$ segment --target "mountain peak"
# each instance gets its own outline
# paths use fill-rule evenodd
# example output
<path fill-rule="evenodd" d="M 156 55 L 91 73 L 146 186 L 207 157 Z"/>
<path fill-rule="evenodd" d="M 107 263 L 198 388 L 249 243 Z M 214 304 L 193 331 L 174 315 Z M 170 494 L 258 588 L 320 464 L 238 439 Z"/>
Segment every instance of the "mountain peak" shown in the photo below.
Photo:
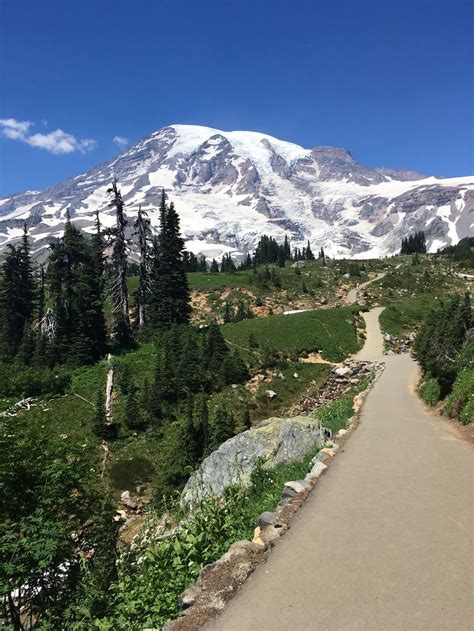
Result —
<path fill-rule="evenodd" d="M 131 224 L 139 206 L 148 212 L 152 225 L 159 222 L 158 208 L 163 187 L 174 202 L 181 218 L 182 231 L 188 250 L 218 258 L 225 252 L 241 253 L 253 249 L 262 233 L 281 241 L 287 234 L 295 246 L 300 247 L 309 240 L 314 250 L 322 246 L 330 256 L 376 256 L 398 252 L 401 238 L 416 230 L 424 229 L 427 235 L 427 243 L 433 250 L 466 236 L 471 230 L 470 212 L 474 209 L 474 178 L 441 179 L 426 178 L 410 171 L 368 168 L 358 163 L 347 149 L 323 146 L 310 149 L 256 131 L 225 131 L 205 126 L 173 124 L 146 137 L 112 160 L 43 191 L 21 193 L 0 201 L 0 248 L 20 239 L 24 220 L 29 225 L 33 251 L 39 256 L 46 251 L 51 238 L 62 234 L 67 209 L 80 229 L 91 232 L 96 210 L 106 228 L 114 224 L 113 210 L 109 206 L 106 192 L 114 176 L 118 178 L 127 215 Z"/>

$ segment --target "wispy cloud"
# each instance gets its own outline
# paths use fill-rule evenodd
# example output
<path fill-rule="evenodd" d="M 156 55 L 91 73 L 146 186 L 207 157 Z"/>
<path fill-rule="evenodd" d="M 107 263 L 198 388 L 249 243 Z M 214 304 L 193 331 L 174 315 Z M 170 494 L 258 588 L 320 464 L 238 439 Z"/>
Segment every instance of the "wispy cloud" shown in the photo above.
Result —
<path fill-rule="evenodd" d="M 12 118 L 7 119 L 0 119 L 0 128 L 3 135 L 8 138 L 21 141 L 31 146 L 43 149 L 55 155 L 67 154 L 75 152 L 85 153 L 94 149 L 97 145 L 97 141 L 93 139 L 78 139 L 73 135 L 66 132 L 60 129 L 47 133 L 39 133 L 31 134 L 30 130 L 34 123 L 30 121 L 18 121 Z"/>
<path fill-rule="evenodd" d="M 18 121 L 9 117 L 8 119 L 0 119 L 0 124 L 2 128 L 3 135 L 8 138 L 13 139 L 17 139 L 22 140 L 24 139 L 33 123 L 29 121 Z"/>
<path fill-rule="evenodd" d="M 129 143 L 129 139 L 125 137 L 117 135 L 118 136 L 114 136 L 113 141 L 119 148 L 124 149 Z"/>

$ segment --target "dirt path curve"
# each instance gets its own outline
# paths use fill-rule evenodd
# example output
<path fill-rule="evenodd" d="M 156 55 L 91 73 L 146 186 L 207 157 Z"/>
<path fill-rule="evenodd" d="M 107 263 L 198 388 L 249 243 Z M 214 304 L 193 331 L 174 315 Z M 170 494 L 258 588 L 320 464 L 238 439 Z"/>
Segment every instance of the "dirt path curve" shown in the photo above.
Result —
<path fill-rule="evenodd" d="M 267 563 L 257 569 L 217 620 L 205 627 L 206 631 L 419 631 L 466 631 L 474 628 L 472 559 L 473 555 L 473 459 L 471 446 L 455 437 L 444 420 L 427 412 L 412 391 L 417 372 L 417 364 L 407 355 L 385 357 L 387 367 L 363 406 L 360 424 L 294 519 L 291 528 L 271 554 Z M 368 333 L 367 344 L 359 355 L 367 359 L 379 359 L 381 339 L 376 311 L 365 314 Z"/>

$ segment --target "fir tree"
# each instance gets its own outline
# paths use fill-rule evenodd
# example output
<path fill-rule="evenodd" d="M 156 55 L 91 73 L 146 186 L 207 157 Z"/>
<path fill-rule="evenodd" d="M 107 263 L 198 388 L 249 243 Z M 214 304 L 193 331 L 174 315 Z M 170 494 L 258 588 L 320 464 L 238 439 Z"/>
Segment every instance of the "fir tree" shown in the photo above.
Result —
<path fill-rule="evenodd" d="M 65 363 L 66 358 L 72 363 L 86 363 L 96 361 L 106 352 L 106 330 L 102 299 L 102 280 L 99 275 L 91 244 L 86 238 L 71 222 L 68 216 L 63 237 L 51 246 L 47 273 L 54 326 L 54 336 L 52 341 L 53 363 Z"/>
<path fill-rule="evenodd" d="M 314 255 L 311 249 L 309 240 L 308 240 L 306 249 L 305 254 L 306 261 L 307 260 L 314 260 Z"/>
<path fill-rule="evenodd" d="M 128 263 L 127 256 L 127 244 L 125 234 L 125 229 L 127 224 L 124 211 L 124 203 L 115 178 L 111 188 L 106 191 L 110 197 L 110 206 L 115 208 L 116 222 L 115 228 L 111 232 L 113 239 L 113 247 L 111 260 L 112 276 L 111 296 L 114 316 L 114 323 L 113 332 L 117 343 L 119 347 L 126 347 L 132 345 L 132 339 L 129 315 L 129 307 L 127 283 L 126 280 Z"/>
<path fill-rule="evenodd" d="M 210 268 L 210 273 L 218 273 L 219 271 L 219 265 L 215 259 L 213 257 Z"/>
<path fill-rule="evenodd" d="M 133 431 L 143 429 L 143 422 L 141 414 L 141 410 L 139 406 L 136 391 L 135 389 L 132 389 L 126 398 L 123 414 L 124 421 L 128 429 Z"/>
<path fill-rule="evenodd" d="M 160 231 L 154 246 L 149 311 L 151 325 L 156 328 L 166 328 L 174 324 L 188 324 L 191 314 L 190 297 L 186 274 L 183 265 L 183 258 L 184 242 L 180 235 L 179 218 L 172 203 L 168 204 L 163 190 L 160 208 Z"/>
<path fill-rule="evenodd" d="M 218 405 L 213 412 L 209 424 L 209 439 L 207 447 L 207 454 L 219 448 L 219 446 L 235 434 L 235 424 L 233 416 L 224 406 Z"/>
<path fill-rule="evenodd" d="M 22 268 L 21 257 L 17 248 L 8 243 L 6 250 L 6 256 L 2 268 L 2 273 L 0 277 L 0 361 L 12 361 L 16 354 L 21 343 L 22 336 L 25 328 L 24 305 L 22 300 L 18 293 L 21 282 L 22 274 Z"/>
<path fill-rule="evenodd" d="M 137 294 L 139 327 L 141 328 L 145 325 L 147 318 L 146 308 L 149 289 L 150 289 L 150 262 L 149 243 L 151 236 L 151 224 L 146 212 L 139 207 L 137 217 L 134 227 L 138 238 L 138 242 L 140 258 L 138 273 L 138 292 Z"/>

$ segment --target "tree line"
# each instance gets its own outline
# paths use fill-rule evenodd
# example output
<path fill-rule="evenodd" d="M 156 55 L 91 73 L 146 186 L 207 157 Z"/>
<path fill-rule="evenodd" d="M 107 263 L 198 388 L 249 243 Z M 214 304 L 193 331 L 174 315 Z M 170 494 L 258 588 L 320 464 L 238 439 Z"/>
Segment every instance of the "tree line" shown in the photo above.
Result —
<path fill-rule="evenodd" d="M 134 226 L 139 248 L 138 287 L 131 306 L 127 282 L 130 248 L 126 235 L 127 222 L 120 191 L 115 180 L 109 190 L 111 206 L 115 208 L 115 227 L 104 231 L 97 213 L 94 233 L 89 236 L 80 231 L 66 213 L 64 235 L 51 244 L 47 262 L 34 272 L 26 226 L 19 246 L 8 245 L 0 276 L 0 362 L 35 366 L 78 365 L 95 362 L 109 350 L 119 351 L 133 346 L 137 332 L 159 330 L 170 326 L 189 323 L 191 312 L 187 280 L 183 260 L 184 242 L 180 235 L 179 218 L 172 202 L 168 204 L 163 191 L 160 209 L 159 233 L 153 236 L 147 214 L 140 207 Z M 107 324 L 105 315 L 107 303 L 111 305 L 111 315 Z M 105 249 L 111 250 L 109 261 L 105 255 Z"/>
<path fill-rule="evenodd" d="M 415 254 L 415 253 L 424 254 L 427 252 L 426 244 L 426 240 L 424 231 L 419 231 L 414 234 L 409 236 L 402 239 L 400 255 L 404 255 Z"/>

